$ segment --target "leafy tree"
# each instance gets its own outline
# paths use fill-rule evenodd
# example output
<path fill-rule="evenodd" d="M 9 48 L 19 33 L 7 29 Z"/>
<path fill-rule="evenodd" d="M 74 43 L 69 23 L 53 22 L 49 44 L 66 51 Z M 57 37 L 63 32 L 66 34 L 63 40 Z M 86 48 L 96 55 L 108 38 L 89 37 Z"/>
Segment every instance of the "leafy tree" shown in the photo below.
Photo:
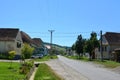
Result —
<path fill-rule="evenodd" d="M 9 69 L 10 68 L 11 70 L 12 66 L 12 59 L 15 57 L 16 51 L 10 51 L 8 52 L 9 54 L 9 58 L 11 61 Z"/>
<path fill-rule="evenodd" d="M 29 44 L 25 43 L 23 49 L 22 47 L 22 52 L 21 57 L 24 62 L 24 59 L 29 58 L 30 58 L 34 50 L 34 48 L 32 48 Z"/>
<path fill-rule="evenodd" d="M 92 51 L 93 47 L 92 49 L 92 44 L 90 40 L 87 40 L 85 43 L 84 48 L 84 52 L 88 52 L 90 57 L 89 56 L 90 61 L 92 59 L 91 55 L 92 57 Z"/>
<path fill-rule="evenodd" d="M 82 57 L 83 53 L 83 49 L 85 40 L 82 38 L 82 35 L 78 35 L 77 41 L 76 41 L 75 45 L 75 49 L 76 53 L 79 55 L 79 59 L 81 55 Z"/>
<path fill-rule="evenodd" d="M 99 45 L 100 45 L 98 40 L 97 39 L 97 35 L 94 31 L 93 33 L 92 31 L 90 39 L 91 40 L 92 48 L 92 59 L 96 58 L 95 57 L 95 48 L 99 47 Z"/>
<path fill-rule="evenodd" d="M 73 44 L 71 48 L 73 50 L 75 50 L 75 44 Z"/>
<path fill-rule="evenodd" d="M 62 50 L 61 50 L 58 52 L 62 55 L 65 55 L 65 52 Z"/>
<path fill-rule="evenodd" d="M 92 31 L 90 39 L 86 41 L 84 48 L 85 52 L 88 52 L 90 56 L 90 60 L 95 58 L 95 48 L 99 47 L 99 41 L 97 39 L 97 35 L 94 31 L 93 33 Z"/>

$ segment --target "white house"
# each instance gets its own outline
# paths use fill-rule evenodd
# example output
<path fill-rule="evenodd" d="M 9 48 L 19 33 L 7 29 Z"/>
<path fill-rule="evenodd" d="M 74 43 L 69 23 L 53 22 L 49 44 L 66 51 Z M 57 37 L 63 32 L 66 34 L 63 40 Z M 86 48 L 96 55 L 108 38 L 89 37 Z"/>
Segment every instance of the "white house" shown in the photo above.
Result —
<path fill-rule="evenodd" d="M 19 56 L 21 54 L 21 50 L 22 44 L 23 43 L 22 40 L 21 35 L 19 29 L 11 28 L 0 28 L 0 52 L 1 54 L 6 53 L 12 50 L 16 51 L 16 56 Z"/>
<path fill-rule="evenodd" d="M 120 33 L 110 32 L 106 32 L 102 37 L 102 44 L 103 58 L 106 59 L 111 59 L 115 56 L 111 53 L 113 53 L 115 49 L 120 48 Z M 96 58 L 99 58 L 97 59 L 101 58 L 100 49 L 96 49 L 95 52 Z"/>

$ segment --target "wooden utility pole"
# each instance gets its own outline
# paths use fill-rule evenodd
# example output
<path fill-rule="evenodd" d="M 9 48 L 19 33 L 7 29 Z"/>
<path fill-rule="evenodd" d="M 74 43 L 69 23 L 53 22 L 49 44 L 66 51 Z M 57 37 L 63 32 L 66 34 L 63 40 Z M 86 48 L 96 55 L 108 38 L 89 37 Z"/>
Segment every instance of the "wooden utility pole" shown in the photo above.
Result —
<path fill-rule="evenodd" d="M 103 61 L 103 55 L 102 44 L 102 29 L 100 32 L 100 49 L 101 57 L 101 61 Z"/>

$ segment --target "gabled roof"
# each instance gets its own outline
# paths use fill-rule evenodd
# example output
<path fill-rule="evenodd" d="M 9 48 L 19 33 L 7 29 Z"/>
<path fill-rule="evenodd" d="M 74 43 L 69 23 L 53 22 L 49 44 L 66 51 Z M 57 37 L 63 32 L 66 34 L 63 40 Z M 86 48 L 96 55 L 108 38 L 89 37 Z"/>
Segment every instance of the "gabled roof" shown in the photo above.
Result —
<path fill-rule="evenodd" d="M 111 32 L 107 32 L 102 36 L 105 36 L 106 39 L 110 45 L 120 45 L 120 33 Z"/>
<path fill-rule="evenodd" d="M 11 41 L 15 40 L 17 35 L 19 31 L 19 29 L 11 28 L 0 28 L 0 41 Z"/>
<path fill-rule="evenodd" d="M 24 43 L 30 43 L 28 44 L 32 43 L 32 40 L 30 36 L 26 33 L 22 31 L 21 32 L 21 36 Z"/>
<path fill-rule="evenodd" d="M 43 41 L 39 38 L 34 38 L 32 39 L 34 44 L 38 47 L 41 47 L 43 45 Z"/>
<path fill-rule="evenodd" d="M 37 47 L 41 47 L 43 42 L 40 38 L 33 38 L 33 39 L 26 33 L 22 31 L 21 30 L 21 34 L 23 42 L 26 43 L 35 45 Z"/>

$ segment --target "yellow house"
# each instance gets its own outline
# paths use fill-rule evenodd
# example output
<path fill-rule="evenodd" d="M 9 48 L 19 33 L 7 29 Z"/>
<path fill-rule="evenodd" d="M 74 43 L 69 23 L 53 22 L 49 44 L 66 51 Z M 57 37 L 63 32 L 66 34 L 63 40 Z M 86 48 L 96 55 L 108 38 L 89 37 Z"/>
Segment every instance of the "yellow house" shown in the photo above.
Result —
<path fill-rule="evenodd" d="M 11 28 L 0 28 L 0 54 L 7 53 L 7 52 L 12 50 L 16 51 L 16 57 L 19 56 L 20 56 L 21 52 L 22 42 L 23 44 L 21 36 L 19 29 Z"/>

